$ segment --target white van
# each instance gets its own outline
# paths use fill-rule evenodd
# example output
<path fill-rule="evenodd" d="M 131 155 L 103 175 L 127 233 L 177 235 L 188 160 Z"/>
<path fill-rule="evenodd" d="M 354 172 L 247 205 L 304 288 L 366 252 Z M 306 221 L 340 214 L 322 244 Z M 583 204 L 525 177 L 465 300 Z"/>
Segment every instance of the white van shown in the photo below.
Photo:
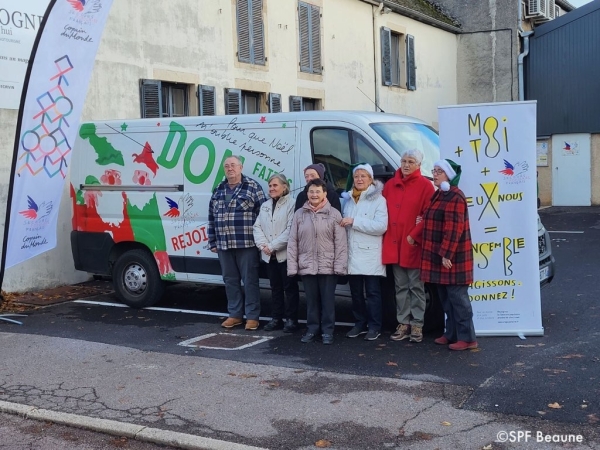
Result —
<path fill-rule="evenodd" d="M 274 173 L 285 173 L 294 192 L 304 188 L 303 168 L 318 161 L 326 166 L 326 176 L 341 192 L 345 185 L 350 164 L 366 161 L 373 166 L 376 178 L 387 180 L 399 166 L 401 151 L 415 147 L 423 152 L 422 174 L 429 174 L 439 156 L 439 139 L 434 129 L 418 119 L 384 113 L 337 111 L 309 111 L 311 112 L 104 121 L 82 124 L 75 145 L 71 168 L 71 188 L 73 211 L 72 251 L 76 268 L 93 274 L 112 276 L 116 293 L 120 300 L 132 307 L 148 307 L 160 299 L 166 281 L 223 284 L 217 255 L 209 251 L 207 233 L 208 205 L 213 189 L 224 179 L 223 160 L 232 155 L 239 155 L 244 161 L 244 174 L 260 181 L 267 192 L 267 179 Z M 340 293 L 347 292 L 347 286 L 340 286 Z"/>

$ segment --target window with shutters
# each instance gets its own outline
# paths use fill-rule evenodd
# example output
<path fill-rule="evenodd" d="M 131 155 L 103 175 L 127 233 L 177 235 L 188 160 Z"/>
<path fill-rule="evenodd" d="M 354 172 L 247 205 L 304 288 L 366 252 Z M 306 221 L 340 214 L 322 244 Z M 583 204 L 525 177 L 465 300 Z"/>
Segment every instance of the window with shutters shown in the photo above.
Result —
<path fill-rule="evenodd" d="M 246 91 L 238 89 L 225 88 L 225 108 L 226 114 L 250 114 L 268 112 L 263 108 L 263 104 L 266 105 L 265 94 L 260 92 Z"/>
<path fill-rule="evenodd" d="M 282 112 L 281 98 L 281 94 L 271 93 L 269 93 L 268 106 L 269 104 L 269 112 L 272 113 L 277 113 Z"/>
<path fill-rule="evenodd" d="M 299 52 L 300 60 L 299 65 L 302 72 L 317 74 L 322 74 L 321 53 L 321 13 L 319 7 L 307 3 L 299 2 L 298 7 L 299 31 Z"/>
<path fill-rule="evenodd" d="M 414 37 L 395 32 L 386 27 L 381 27 L 381 48 L 382 70 L 382 84 L 388 86 L 396 86 L 412 90 L 416 90 L 416 84 L 415 77 L 416 73 L 414 47 Z"/>
<path fill-rule="evenodd" d="M 321 108 L 320 104 L 321 100 L 320 99 L 310 98 L 298 96 L 290 96 L 289 109 L 290 112 L 305 111 L 320 110 Z"/>
<path fill-rule="evenodd" d="M 189 100 L 188 98 L 190 86 L 186 84 L 178 83 L 174 83 L 157 80 L 141 80 L 141 114 L 142 118 L 177 117 L 189 116 Z"/>
<path fill-rule="evenodd" d="M 263 0 L 236 0 L 238 47 L 238 59 L 240 62 L 260 65 L 265 65 L 264 25 L 263 18 Z"/>
<path fill-rule="evenodd" d="M 216 115 L 216 94 L 214 86 L 200 85 L 199 84 L 197 93 L 199 102 L 199 115 L 203 116 L 212 115 Z"/>

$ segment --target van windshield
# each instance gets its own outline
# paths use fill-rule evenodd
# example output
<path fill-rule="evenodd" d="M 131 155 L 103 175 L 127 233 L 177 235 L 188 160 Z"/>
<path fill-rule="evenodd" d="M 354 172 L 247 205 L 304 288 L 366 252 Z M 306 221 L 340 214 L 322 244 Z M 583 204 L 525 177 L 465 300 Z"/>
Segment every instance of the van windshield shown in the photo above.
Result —
<path fill-rule="evenodd" d="M 439 137 L 436 131 L 428 125 L 402 122 L 394 122 L 390 123 L 372 123 L 371 126 L 378 135 L 396 152 L 401 155 L 404 150 L 417 148 L 424 154 L 424 159 L 421 166 L 421 173 L 425 176 L 431 177 L 431 172 L 434 162 L 440 159 L 439 141 Z"/>

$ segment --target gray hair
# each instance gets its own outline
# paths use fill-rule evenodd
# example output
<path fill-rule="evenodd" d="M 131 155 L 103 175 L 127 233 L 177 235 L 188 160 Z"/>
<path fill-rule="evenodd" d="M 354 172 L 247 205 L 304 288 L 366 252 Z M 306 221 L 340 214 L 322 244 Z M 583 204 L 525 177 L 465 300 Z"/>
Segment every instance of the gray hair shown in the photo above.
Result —
<path fill-rule="evenodd" d="M 276 173 L 269 177 L 268 182 L 269 184 L 272 180 L 276 179 L 280 181 L 283 185 L 284 186 L 284 190 L 283 195 L 286 195 L 290 193 L 290 186 L 288 181 L 284 174 L 278 173 Z"/>
<path fill-rule="evenodd" d="M 243 166 L 243 162 L 241 157 L 237 155 L 229 155 L 225 160 L 232 158 L 236 159 L 241 166 Z"/>
<path fill-rule="evenodd" d="M 409 157 L 414 158 L 419 165 L 422 163 L 423 159 L 423 154 L 419 149 L 413 148 L 412 149 L 408 149 L 404 150 L 401 154 L 401 158 L 405 157 L 405 156 Z"/>

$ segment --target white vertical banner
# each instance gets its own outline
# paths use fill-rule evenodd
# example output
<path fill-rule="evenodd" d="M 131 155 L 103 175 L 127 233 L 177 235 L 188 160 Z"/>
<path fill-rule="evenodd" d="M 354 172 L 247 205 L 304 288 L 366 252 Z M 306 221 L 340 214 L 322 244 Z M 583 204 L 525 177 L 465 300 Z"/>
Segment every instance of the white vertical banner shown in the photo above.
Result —
<path fill-rule="evenodd" d="M 19 138 L 13 182 L 13 191 L 5 267 L 9 267 L 56 247 L 56 228 L 60 201 L 81 114 L 103 29 L 113 0 L 56 0 L 51 5 L 33 59 L 29 78 L 26 82 L 25 104 L 21 112 Z"/>
<path fill-rule="evenodd" d="M 510 102 L 439 107 L 441 157 L 454 160 L 463 167 L 459 185 L 467 198 L 474 254 L 474 281 L 469 290 L 477 336 L 496 335 L 543 335 L 539 274 L 536 166 L 536 102 Z"/>
<path fill-rule="evenodd" d="M 34 42 L 50 0 L 1 0 L 0 5 L 0 109 L 18 109 L 20 101 L 24 78 Z"/>

